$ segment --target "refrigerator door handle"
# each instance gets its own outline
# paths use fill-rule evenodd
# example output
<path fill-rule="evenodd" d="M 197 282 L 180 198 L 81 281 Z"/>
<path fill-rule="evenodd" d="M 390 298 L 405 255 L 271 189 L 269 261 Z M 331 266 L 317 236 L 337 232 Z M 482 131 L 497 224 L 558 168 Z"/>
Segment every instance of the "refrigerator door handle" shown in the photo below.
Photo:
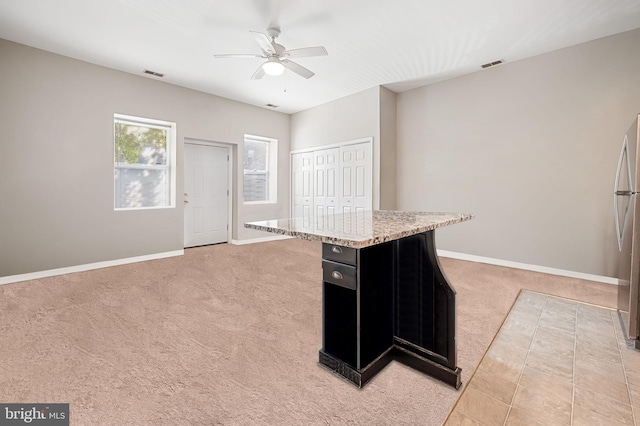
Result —
<path fill-rule="evenodd" d="M 614 213 L 616 230 L 616 234 L 619 250 L 621 253 L 622 249 L 622 243 L 620 226 L 618 216 L 618 207 L 617 194 L 616 196 L 614 192 Z"/>
<path fill-rule="evenodd" d="M 622 250 L 622 239 L 624 223 L 626 220 L 626 211 L 622 225 L 619 220 L 618 203 L 618 195 L 631 195 L 632 191 L 620 191 L 619 189 L 620 177 L 622 170 L 624 159 L 628 151 L 628 140 L 626 135 L 625 135 L 617 167 L 614 189 L 614 214 L 617 240 L 620 253 Z M 630 180 L 630 170 L 626 170 L 625 171 Z M 627 160 L 627 169 L 630 167 Z"/>

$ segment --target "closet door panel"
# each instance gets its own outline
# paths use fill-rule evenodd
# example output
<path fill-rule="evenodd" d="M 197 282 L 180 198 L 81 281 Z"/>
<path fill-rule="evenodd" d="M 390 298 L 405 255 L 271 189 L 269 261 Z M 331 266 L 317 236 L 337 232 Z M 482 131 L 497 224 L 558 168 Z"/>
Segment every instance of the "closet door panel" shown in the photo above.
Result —
<path fill-rule="evenodd" d="M 298 153 L 292 155 L 292 172 L 291 176 L 292 180 L 292 216 L 298 218 L 303 218 L 303 227 L 310 228 L 313 224 L 313 196 L 314 192 L 313 177 L 314 172 L 313 157 L 313 153 Z"/>
<path fill-rule="evenodd" d="M 346 213 L 361 212 L 372 209 L 372 172 L 371 143 L 362 143 L 340 147 L 341 171 L 342 185 L 341 212 Z"/>
<path fill-rule="evenodd" d="M 330 214 L 335 212 L 337 203 L 337 197 L 339 192 L 336 186 L 337 182 L 336 177 L 338 169 L 338 162 L 339 148 L 332 148 L 314 151 L 314 159 L 315 193 L 314 195 L 315 217 L 315 228 L 318 230 L 336 230 L 332 227 L 333 221 L 328 222 L 328 218 Z"/>

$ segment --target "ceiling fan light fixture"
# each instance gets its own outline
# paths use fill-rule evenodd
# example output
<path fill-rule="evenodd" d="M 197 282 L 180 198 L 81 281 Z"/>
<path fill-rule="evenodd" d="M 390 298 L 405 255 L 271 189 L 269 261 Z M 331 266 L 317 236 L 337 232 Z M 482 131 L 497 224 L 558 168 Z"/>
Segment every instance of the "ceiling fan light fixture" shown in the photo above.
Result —
<path fill-rule="evenodd" d="M 237 58 L 241 57 L 258 58 L 262 58 L 267 59 L 254 72 L 251 76 L 251 80 L 258 80 L 262 78 L 266 75 L 275 76 L 281 76 L 284 72 L 285 68 L 303 78 L 308 79 L 315 75 L 314 72 L 295 62 L 290 60 L 290 58 L 299 58 L 319 56 L 325 56 L 328 54 L 326 48 L 319 46 L 306 47 L 289 50 L 274 40 L 281 33 L 278 27 L 269 27 L 266 34 L 254 31 L 250 31 L 254 37 L 263 54 L 217 54 L 213 56 L 216 58 Z"/>
<path fill-rule="evenodd" d="M 269 58 L 268 61 L 263 64 L 262 67 L 265 73 L 272 76 L 278 76 L 283 74 L 285 68 L 283 64 L 276 58 Z"/>

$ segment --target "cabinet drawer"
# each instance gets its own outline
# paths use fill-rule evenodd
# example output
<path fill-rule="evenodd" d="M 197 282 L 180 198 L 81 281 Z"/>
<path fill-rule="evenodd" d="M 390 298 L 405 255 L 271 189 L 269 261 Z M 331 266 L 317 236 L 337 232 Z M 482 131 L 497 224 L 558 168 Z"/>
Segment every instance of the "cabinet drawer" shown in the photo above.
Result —
<path fill-rule="evenodd" d="M 341 246 L 325 243 L 323 243 L 322 251 L 322 255 L 323 259 L 335 261 L 349 264 L 355 266 L 357 261 L 357 249 Z"/>
<path fill-rule="evenodd" d="M 356 279 L 356 267 L 330 261 L 323 260 L 323 281 L 327 282 L 353 290 L 356 290 L 357 286 Z"/>

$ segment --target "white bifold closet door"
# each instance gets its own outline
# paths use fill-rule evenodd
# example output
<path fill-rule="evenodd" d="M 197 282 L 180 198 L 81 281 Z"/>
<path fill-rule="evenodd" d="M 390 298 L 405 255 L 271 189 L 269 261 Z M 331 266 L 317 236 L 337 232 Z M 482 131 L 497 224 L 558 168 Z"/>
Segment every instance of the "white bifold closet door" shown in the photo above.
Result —
<path fill-rule="evenodd" d="M 353 144 L 348 144 L 292 154 L 292 213 L 295 218 L 299 218 L 303 227 L 319 231 L 336 231 L 332 213 L 359 214 L 372 209 L 372 158 L 371 141 Z M 343 229 L 348 233 L 356 230 Z"/>

